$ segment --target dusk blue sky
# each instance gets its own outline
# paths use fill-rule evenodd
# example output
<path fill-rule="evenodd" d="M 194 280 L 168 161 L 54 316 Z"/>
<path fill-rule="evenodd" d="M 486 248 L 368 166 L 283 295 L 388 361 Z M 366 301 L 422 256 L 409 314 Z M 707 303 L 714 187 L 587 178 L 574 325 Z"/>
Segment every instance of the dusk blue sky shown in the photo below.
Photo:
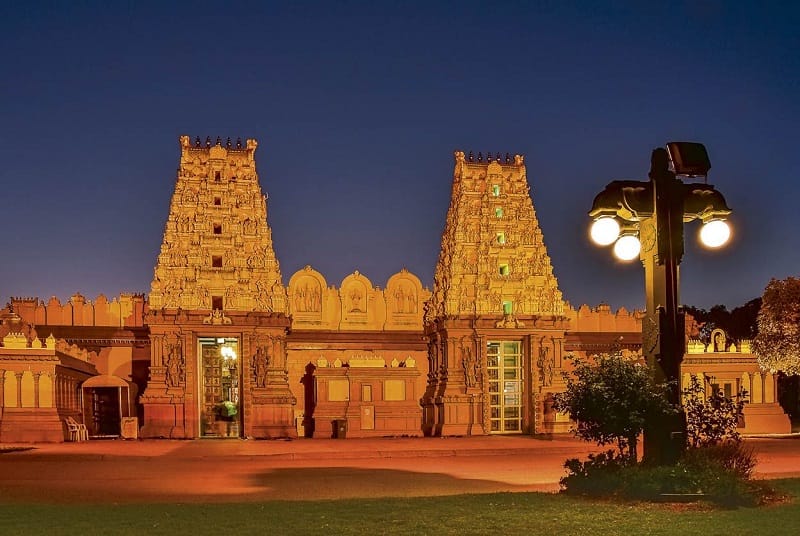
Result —
<path fill-rule="evenodd" d="M 431 287 L 449 200 L 455 150 L 524 154 L 534 204 L 560 287 L 570 302 L 641 308 L 645 302 L 642 264 L 622 265 L 588 241 L 588 212 L 594 197 L 612 179 L 646 180 L 651 149 L 679 139 L 706 143 L 713 165 L 709 179 L 724 195 L 733 211 L 734 240 L 726 250 L 708 253 L 696 247 L 697 224 L 686 227 L 687 252 L 681 270 L 683 303 L 705 307 L 718 303 L 733 307 L 760 295 L 770 278 L 800 274 L 798 129 L 800 125 L 800 9 L 795 2 L 551 2 L 294 2 L 290 3 L 56 2 L 5 2 L 0 9 L 0 146 L 2 201 L 0 296 L 57 296 L 63 300 L 78 290 L 88 297 L 148 291 L 179 163 L 178 135 L 258 139 L 257 164 L 263 190 L 269 194 L 268 217 L 285 284 L 293 272 L 310 263 L 335 285 L 356 268 L 382 288 L 390 275 L 406 266 Z"/>

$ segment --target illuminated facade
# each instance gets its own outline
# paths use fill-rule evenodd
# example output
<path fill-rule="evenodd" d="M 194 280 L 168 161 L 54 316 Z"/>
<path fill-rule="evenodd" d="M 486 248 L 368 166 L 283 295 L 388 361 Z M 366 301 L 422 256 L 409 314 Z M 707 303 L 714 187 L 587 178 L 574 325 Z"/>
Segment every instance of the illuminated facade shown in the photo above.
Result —
<path fill-rule="evenodd" d="M 564 303 L 543 240 L 530 195 L 523 156 L 468 157 L 462 152 L 456 152 L 452 194 L 435 275 L 433 294 L 427 311 L 425 328 L 429 343 L 429 368 L 427 389 L 423 401 L 425 434 L 458 435 L 531 432 L 544 427 L 543 400 L 561 385 L 565 338 L 569 325 Z"/>
<path fill-rule="evenodd" d="M 641 338 L 639 314 L 602 306 L 573 308 L 563 301 L 534 209 L 522 156 L 474 156 L 456 152 L 452 190 L 432 292 L 404 268 L 379 287 L 356 270 L 335 287 L 309 265 L 295 272 L 284 285 L 267 220 L 267 203 L 256 172 L 256 141 L 216 143 L 181 136 L 179 170 L 148 297 L 127 294 L 109 301 L 102 295 L 91 303 L 77 293 L 66 303 L 16 297 L 2 313 L 0 360 L 0 442 L 69 439 L 65 418 L 84 422 L 92 436 L 115 435 L 126 418 L 137 417 L 142 437 L 344 437 L 566 432 L 569 420 L 552 410 L 552 395 L 564 388 L 562 373 L 568 353 L 587 355 L 619 347 L 637 352 Z"/>
<path fill-rule="evenodd" d="M 296 399 L 288 385 L 285 341 L 290 325 L 286 296 L 268 225 L 266 199 L 261 190 L 255 164 L 256 141 L 218 143 L 191 143 L 188 136 L 180 137 L 181 161 L 151 288 L 146 324 L 150 327 L 151 357 L 149 382 L 141 398 L 144 409 L 143 437 L 192 437 L 225 436 L 282 437 L 295 435 L 294 410 Z"/>

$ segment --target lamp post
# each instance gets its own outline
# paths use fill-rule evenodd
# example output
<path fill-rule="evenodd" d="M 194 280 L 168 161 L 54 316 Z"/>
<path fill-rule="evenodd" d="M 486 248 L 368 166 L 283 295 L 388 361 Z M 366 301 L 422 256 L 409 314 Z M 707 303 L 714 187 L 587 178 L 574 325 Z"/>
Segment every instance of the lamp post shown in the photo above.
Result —
<path fill-rule="evenodd" d="M 680 366 L 685 348 L 684 316 L 679 306 L 679 267 L 684 251 L 683 224 L 698 219 L 703 222 L 700 239 L 709 248 L 722 247 L 731 234 L 725 219 L 731 212 L 722 195 L 711 184 L 695 182 L 685 183 L 678 176 L 705 178 L 711 166 L 704 146 L 696 143 L 674 142 L 652 152 L 649 181 L 612 181 L 595 199 L 589 215 L 595 219 L 591 229 L 592 239 L 600 245 L 614 245 L 615 256 L 623 260 L 632 260 L 639 256 L 645 271 L 646 313 L 642 326 L 643 352 L 656 382 L 670 382 L 669 395 L 670 402 L 677 405 L 681 402 Z M 675 463 L 685 447 L 685 416 L 681 413 L 649 419 L 644 428 L 644 454 L 646 462 L 659 465 Z"/>

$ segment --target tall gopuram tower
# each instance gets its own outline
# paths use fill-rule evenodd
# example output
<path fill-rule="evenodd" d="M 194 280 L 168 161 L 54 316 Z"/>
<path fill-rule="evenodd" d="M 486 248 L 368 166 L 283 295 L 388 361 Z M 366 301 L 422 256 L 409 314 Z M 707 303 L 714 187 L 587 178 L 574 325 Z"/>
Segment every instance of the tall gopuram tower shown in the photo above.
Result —
<path fill-rule="evenodd" d="M 149 383 L 141 399 L 144 406 L 144 425 L 141 434 L 146 437 L 296 437 L 293 408 L 296 401 L 288 386 L 285 339 L 290 325 L 286 295 L 267 220 L 266 198 L 260 189 L 254 156 L 258 142 L 249 138 L 245 144 L 197 139 L 193 145 L 188 136 L 180 136 L 181 156 L 177 180 L 151 287 L 146 323 L 150 326 L 151 356 Z"/>
<path fill-rule="evenodd" d="M 429 373 L 426 391 L 421 401 L 424 410 L 423 427 L 425 435 L 466 435 L 508 433 L 534 433 L 544 431 L 542 416 L 551 393 L 559 390 L 565 332 L 568 327 L 564 303 L 543 240 L 530 195 L 522 156 L 467 157 L 460 151 L 455 153 L 455 167 L 450 204 L 435 274 L 433 295 L 426 305 L 425 331 L 428 342 Z"/>

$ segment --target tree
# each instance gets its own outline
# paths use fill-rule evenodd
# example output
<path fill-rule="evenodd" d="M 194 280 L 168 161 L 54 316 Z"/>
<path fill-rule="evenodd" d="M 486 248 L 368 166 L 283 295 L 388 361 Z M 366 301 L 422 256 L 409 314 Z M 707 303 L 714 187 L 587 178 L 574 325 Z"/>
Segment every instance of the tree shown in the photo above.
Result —
<path fill-rule="evenodd" d="M 800 279 L 790 277 L 782 280 L 772 279 L 767 286 L 762 297 L 762 304 L 758 316 L 758 333 L 753 342 L 753 350 L 761 367 L 773 373 L 784 372 L 789 375 L 800 375 Z"/>
<path fill-rule="evenodd" d="M 730 324 L 728 327 L 728 334 L 733 338 L 738 341 L 747 339 L 751 340 L 757 335 L 757 318 L 762 302 L 762 298 L 758 297 L 747 302 L 743 305 L 735 308 L 731 311 L 730 320 Z"/>
<path fill-rule="evenodd" d="M 706 344 L 710 344 L 710 336 L 712 331 L 717 328 L 723 329 L 731 339 L 737 341 L 754 339 L 757 329 L 757 317 L 761 304 L 761 297 L 750 300 L 745 304 L 728 311 L 726 306 L 721 304 L 715 305 L 709 310 L 685 305 L 684 310 L 687 314 L 687 336 L 691 338 L 698 338 Z M 693 325 L 688 316 L 695 321 Z"/>
<path fill-rule="evenodd" d="M 595 442 L 599 445 L 616 444 L 619 454 L 631 464 L 637 461 L 637 442 L 646 421 L 655 416 L 674 413 L 679 411 L 667 401 L 667 384 L 656 384 L 652 379 L 650 371 L 641 360 L 623 356 L 621 352 L 595 356 L 592 362 L 573 356 L 574 370 L 572 375 L 565 375 L 566 389 L 563 393 L 555 394 L 554 409 L 568 413 L 575 424 L 574 433 L 585 440 Z"/>

